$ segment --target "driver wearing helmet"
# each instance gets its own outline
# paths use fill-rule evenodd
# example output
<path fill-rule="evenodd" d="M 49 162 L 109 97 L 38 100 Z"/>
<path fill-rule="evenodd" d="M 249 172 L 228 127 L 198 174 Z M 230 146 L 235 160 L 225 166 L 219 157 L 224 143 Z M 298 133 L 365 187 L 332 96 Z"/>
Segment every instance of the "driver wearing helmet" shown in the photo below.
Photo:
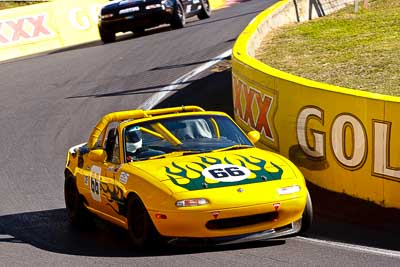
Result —
<path fill-rule="evenodd" d="M 138 159 L 139 157 L 140 152 L 142 148 L 143 142 L 142 138 L 142 134 L 139 126 L 134 126 L 136 127 L 133 127 L 127 131 L 125 136 L 126 142 L 126 158 L 128 162 L 130 162 Z"/>

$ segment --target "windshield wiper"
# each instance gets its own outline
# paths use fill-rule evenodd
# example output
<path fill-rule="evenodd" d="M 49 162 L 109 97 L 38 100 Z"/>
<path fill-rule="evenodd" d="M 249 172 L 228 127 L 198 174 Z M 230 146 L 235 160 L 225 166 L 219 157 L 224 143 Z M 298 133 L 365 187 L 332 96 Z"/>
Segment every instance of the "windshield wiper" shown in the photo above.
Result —
<path fill-rule="evenodd" d="M 196 150 L 188 150 L 186 151 L 175 151 L 160 155 L 150 157 L 147 159 L 156 159 L 170 157 L 176 157 L 186 155 L 196 154 L 203 153 L 206 151 Z"/>
<path fill-rule="evenodd" d="M 253 146 L 249 145 L 236 144 L 234 145 L 222 148 L 217 149 L 212 151 L 213 152 L 218 152 L 232 150 L 247 148 L 253 148 Z"/>

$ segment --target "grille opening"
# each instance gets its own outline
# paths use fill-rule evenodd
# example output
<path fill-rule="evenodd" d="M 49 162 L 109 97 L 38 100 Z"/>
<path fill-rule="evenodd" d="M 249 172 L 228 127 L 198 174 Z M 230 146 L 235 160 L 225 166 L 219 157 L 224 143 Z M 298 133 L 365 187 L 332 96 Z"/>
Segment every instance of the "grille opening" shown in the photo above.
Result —
<path fill-rule="evenodd" d="M 272 212 L 240 217 L 230 218 L 211 220 L 206 223 L 206 227 L 211 230 L 226 229 L 239 227 L 252 225 L 260 223 L 272 221 L 276 219 L 278 219 L 278 213 L 279 212 L 276 211 Z"/>

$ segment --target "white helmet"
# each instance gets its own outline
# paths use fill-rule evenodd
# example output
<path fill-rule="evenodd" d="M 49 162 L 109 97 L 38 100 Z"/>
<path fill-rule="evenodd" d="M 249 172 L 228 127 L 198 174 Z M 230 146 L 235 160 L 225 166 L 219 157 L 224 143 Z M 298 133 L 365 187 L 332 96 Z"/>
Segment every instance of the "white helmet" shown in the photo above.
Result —
<path fill-rule="evenodd" d="M 126 151 L 129 153 L 134 153 L 139 149 L 142 147 L 142 134 L 139 126 L 136 126 L 129 129 L 128 130 L 126 136 Z"/>

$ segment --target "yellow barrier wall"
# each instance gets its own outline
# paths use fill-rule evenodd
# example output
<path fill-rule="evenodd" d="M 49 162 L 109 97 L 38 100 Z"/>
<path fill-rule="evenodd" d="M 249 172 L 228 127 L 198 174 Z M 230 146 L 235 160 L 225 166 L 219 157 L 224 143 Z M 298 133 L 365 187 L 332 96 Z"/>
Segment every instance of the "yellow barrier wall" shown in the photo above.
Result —
<path fill-rule="evenodd" d="M 107 0 L 64 0 L 62 1 L 57 1 L 54 13 L 57 18 L 57 24 L 61 41 L 63 46 L 69 46 L 92 41 L 100 39 L 97 26 L 98 16 L 101 6 L 108 2 Z"/>
<path fill-rule="evenodd" d="M 209 2 L 211 10 L 216 10 L 224 7 L 225 5 L 225 0 L 209 0 Z"/>
<path fill-rule="evenodd" d="M 0 11 L 0 61 L 21 57 L 64 47 L 92 41 L 99 40 L 99 35 L 97 26 L 97 22 L 99 11 L 102 5 L 108 2 L 108 0 L 60 0 L 52 2 L 37 4 L 4 10 Z M 226 0 L 210 0 L 210 5 L 212 9 L 218 9 L 224 6 Z"/>
<path fill-rule="evenodd" d="M 260 29 L 260 25 L 269 25 L 266 21 L 272 17 L 279 17 L 278 13 L 288 16 L 293 1 L 280 1 L 280 2 L 258 15 L 252 23 L 248 25 L 235 43 L 232 56 L 232 70 L 235 119 L 241 127 L 247 130 L 258 129 L 262 134 L 261 145 L 281 153 L 291 159 L 302 171 L 309 181 L 325 188 L 375 202 L 383 206 L 400 208 L 400 143 L 400 139 L 396 137 L 400 132 L 400 112 L 400 98 L 381 95 L 333 86 L 297 77 L 270 67 L 250 56 L 259 42 L 253 38 L 266 30 Z"/>
<path fill-rule="evenodd" d="M 60 42 L 56 25 L 56 19 L 52 11 L 53 9 L 54 3 L 42 3 L 28 6 L 4 10 L 0 12 L 0 60 L 4 60 L 31 54 L 55 48 L 60 46 Z"/>
<path fill-rule="evenodd" d="M 0 61 L 24 56 L 32 54 L 99 39 L 97 24 L 97 16 L 99 9 L 108 0 L 88 0 L 82 1 L 74 0 L 56 1 L 3 10 L 0 13 Z"/>

